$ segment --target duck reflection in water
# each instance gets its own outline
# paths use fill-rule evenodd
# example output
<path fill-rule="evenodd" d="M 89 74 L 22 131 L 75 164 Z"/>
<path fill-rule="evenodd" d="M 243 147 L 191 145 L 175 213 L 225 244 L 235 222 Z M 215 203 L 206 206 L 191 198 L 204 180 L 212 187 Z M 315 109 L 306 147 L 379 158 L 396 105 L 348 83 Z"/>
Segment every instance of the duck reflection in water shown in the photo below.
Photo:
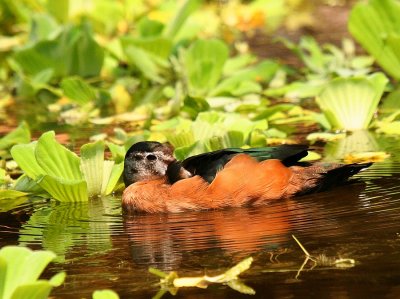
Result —
<path fill-rule="evenodd" d="M 357 203 L 360 195 L 365 189 L 364 184 L 360 182 L 336 188 L 336 193 L 315 194 L 301 197 L 297 199 L 289 199 L 273 202 L 266 206 L 236 208 L 198 212 L 124 215 L 124 229 L 129 241 L 129 248 L 133 262 L 137 265 L 152 266 L 165 270 L 175 270 L 183 267 L 186 263 L 189 268 L 197 266 L 201 268 L 211 264 L 216 258 L 229 266 L 243 258 L 250 255 L 261 254 L 278 253 L 289 247 L 297 247 L 292 238 L 291 234 L 301 234 L 307 232 L 320 241 L 325 239 L 334 232 L 336 237 L 351 232 L 350 223 L 343 223 L 333 217 L 329 217 L 329 205 L 336 203 L 344 206 L 344 209 L 352 210 Z"/>

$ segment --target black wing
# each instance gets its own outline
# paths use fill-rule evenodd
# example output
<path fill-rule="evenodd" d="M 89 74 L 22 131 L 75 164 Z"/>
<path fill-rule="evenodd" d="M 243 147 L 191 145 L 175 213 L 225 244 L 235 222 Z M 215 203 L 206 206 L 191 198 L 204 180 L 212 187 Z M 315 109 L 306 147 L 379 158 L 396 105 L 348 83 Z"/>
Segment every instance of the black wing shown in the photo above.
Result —
<path fill-rule="evenodd" d="M 271 147 L 249 148 L 251 149 L 231 148 L 205 153 L 190 157 L 184 160 L 179 164 L 192 174 L 202 176 L 206 181 L 211 182 L 215 177 L 216 173 L 222 169 L 225 165 L 228 162 L 236 155 L 240 153 L 245 153 L 260 161 L 271 159 L 279 159 L 287 166 L 291 166 L 307 155 L 307 151 L 308 147 L 304 145 L 280 145 L 282 146 Z"/>

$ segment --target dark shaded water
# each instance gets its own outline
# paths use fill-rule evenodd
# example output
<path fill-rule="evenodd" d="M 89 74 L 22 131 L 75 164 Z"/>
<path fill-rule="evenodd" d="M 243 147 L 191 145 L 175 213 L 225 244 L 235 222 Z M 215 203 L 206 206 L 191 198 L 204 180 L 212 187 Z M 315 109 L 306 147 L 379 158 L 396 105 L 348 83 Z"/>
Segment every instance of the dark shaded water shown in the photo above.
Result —
<path fill-rule="evenodd" d="M 178 214 L 144 215 L 129 217 L 122 217 L 119 197 L 110 197 L 94 200 L 86 204 L 60 204 L 40 199 L 32 199 L 7 212 L 2 211 L 0 218 L 0 245 L 16 244 L 52 250 L 58 254 L 58 261 L 50 266 L 47 275 L 62 270 L 67 271 L 67 279 L 64 286 L 56 288 L 52 293 L 56 298 L 91 298 L 91 294 L 95 289 L 110 288 L 118 292 L 122 298 L 150 298 L 158 292 L 158 278 L 148 273 L 148 267 L 152 266 L 164 270 L 177 270 L 181 276 L 186 276 L 219 274 L 245 257 L 251 256 L 255 259 L 252 268 L 242 275 L 243 281 L 257 292 L 255 298 L 400 298 L 400 155 L 396 152 L 400 145 L 397 139 L 380 137 L 366 132 L 355 134 L 344 140 L 328 144 L 322 151 L 329 161 L 342 156 L 347 152 L 369 150 L 385 150 L 392 154 L 390 158 L 373 166 L 358 176 L 357 182 L 322 193 L 276 202 L 264 207 Z M 174 298 L 243 298 L 248 296 L 237 292 L 224 285 L 213 285 L 205 289 L 190 288 L 180 289 Z M 319 264 L 311 270 L 312 263 L 307 264 L 302 272 L 298 272 L 305 258 L 304 254 L 292 238 L 292 234 L 298 238 L 311 254 L 355 259 L 354 267 L 341 268 L 336 266 Z M 165 294 L 162 298 L 172 298 L 171 294 Z"/>

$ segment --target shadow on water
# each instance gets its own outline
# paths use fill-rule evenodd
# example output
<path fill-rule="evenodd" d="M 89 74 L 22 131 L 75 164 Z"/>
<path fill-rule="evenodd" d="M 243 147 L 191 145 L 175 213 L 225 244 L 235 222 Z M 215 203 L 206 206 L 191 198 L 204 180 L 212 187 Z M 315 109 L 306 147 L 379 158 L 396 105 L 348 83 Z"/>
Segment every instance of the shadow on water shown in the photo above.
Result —
<path fill-rule="evenodd" d="M 89 298 L 95 289 L 111 288 L 118 292 L 122 298 L 150 298 L 158 292 L 158 278 L 148 273 L 149 265 L 166 271 L 177 270 L 181 275 L 189 276 L 220 273 L 245 257 L 252 255 L 255 260 L 251 269 L 243 275 L 244 282 L 255 289 L 257 298 L 400 298 L 400 162 L 396 151 L 398 140 L 385 138 L 368 135 L 363 147 L 389 151 L 393 156 L 386 161 L 374 164 L 371 168 L 360 174 L 354 182 L 329 191 L 276 202 L 264 207 L 232 209 L 215 211 L 169 214 L 122 216 L 119 197 L 108 197 L 78 204 L 62 204 L 41 199 L 26 199 L 19 206 L 8 211 L 2 210 L 0 217 L 0 245 L 15 244 L 28 246 L 35 249 L 44 248 L 56 252 L 58 256 L 46 275 L 62 270 L 68 273 L 65 285 L 55 289 L 52 294 L 57 298 Z M 211 285 L 207 290 L 192 288 L 179 290 L 175 298 L 240 298 L 248 296 L 236 292 L 224 285 Z M 317 265 L 307 264 L 302 271 L 298 272 L 305 258 L 304 254 L 291 236 L 296 236 L 311 254 L 355 259 L 354 267 L 341 268 L 334 265 Z M 333 160 L 351 150 L 351 144 L 362 142 L 353 136 L 353 141 L 344 140 L 326 145 L 324 155 Z M 167 293 L 164 298 L 173 297 Z"/>

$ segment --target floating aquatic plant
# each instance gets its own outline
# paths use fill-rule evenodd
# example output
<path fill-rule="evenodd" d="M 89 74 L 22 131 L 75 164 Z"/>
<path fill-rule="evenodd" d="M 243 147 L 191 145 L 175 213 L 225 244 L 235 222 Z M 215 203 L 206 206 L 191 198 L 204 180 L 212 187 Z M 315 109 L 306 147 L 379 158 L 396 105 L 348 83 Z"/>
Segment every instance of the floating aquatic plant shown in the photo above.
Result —
<path fill-rule="evenodd" d="M 383 93 L 388 80 L 383 73 L 377 73 L 368 77 L 350 78 L 337 78 L 328 83 L 317 97 L 316 100 L 321 109 L 333 128 L 337 129 L 356 130 L 368 128 L 369 125 Z"/>
<path fill-rule="evenodd" d="M 55 275 L 49 280 L 38 279 L 45 268 L 56 256 L 55 254 L 49 251 L 33 251 L 25 247 L 7 246 L 0 249 L 0 298 L 5 299 L 30 298 L 31 299 L 44 299 L 48 297 L 53 287 L 60 286 L 64 281 L 65 277 L 65 273 L 61 272 Z"/>
<path fill-rule="evenodd" d="M 58 143 L 55 139 L 55 134 L 52 130 L 42 135 L 39 140 L 28 144 L 16 145 L 12 148 L 11 153 L 14 159 L 25 173 L 29 177 L 54 198 L 60 201 L 87 201 L 89 196 L 104 195 L 111 193 L 116 185 L 123 169 L 122 163 L 114 165 L 114 161 L 104 161 L 104 145 L 102 141 L 85 145 L 81 147 L 82 160 L 77 155 Z"/>
<path fill-rule="evenodd" d="M 252 256 L 243 260 L 225 272 L 219 275 L 213 276 L 203 275 L 205 276 L 191 277 L 179 277 L 177 272 L 173 271 L 168 274 L 154 268 L 149 268 L 149 272 L 160 277 L 160 284 L 164 289 L 175 288 L 188 287 L 192 287 L 207 288 L 209 284 L 215 283 L 219 283 L 226 284 L 237 291 L 246 294 L 255 294 L 255 291 L 251 287 L 247 286 L 240 281 L 238 276 L 245 271 L 249 269 L 253 261 Z"/>

